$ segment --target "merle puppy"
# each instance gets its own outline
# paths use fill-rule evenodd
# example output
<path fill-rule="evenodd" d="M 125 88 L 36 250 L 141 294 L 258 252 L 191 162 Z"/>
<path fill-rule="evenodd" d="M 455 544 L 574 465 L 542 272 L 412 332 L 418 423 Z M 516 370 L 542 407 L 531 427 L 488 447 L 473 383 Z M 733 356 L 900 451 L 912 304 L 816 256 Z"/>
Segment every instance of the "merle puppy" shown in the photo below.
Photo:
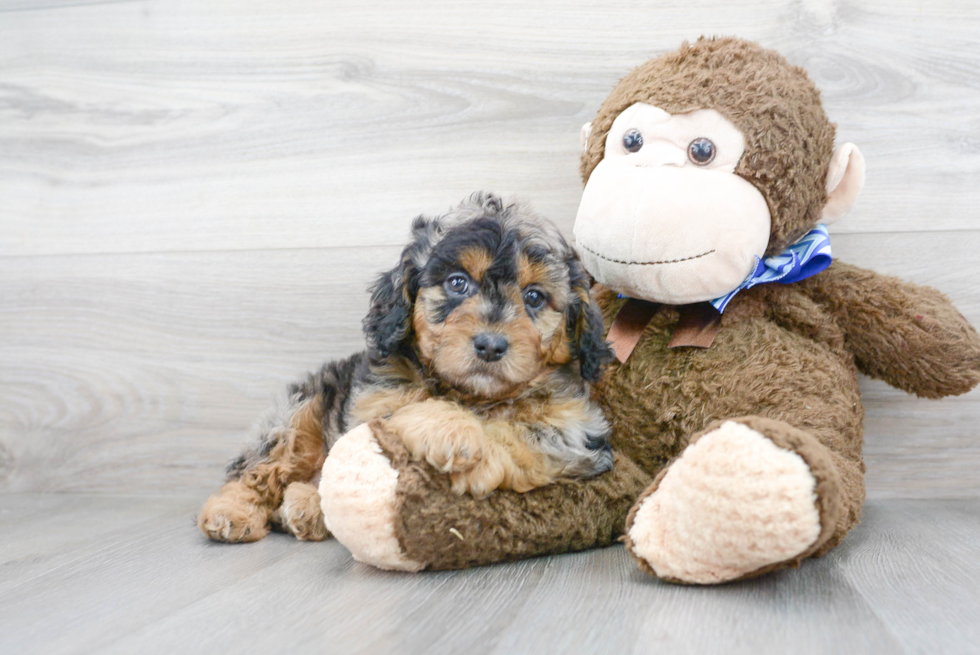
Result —
<path fill-rule="evenodd" d="M 562 479 L 594 476 L 612 468 L 609 425 L 589 396 L 589 386 L 613 353 L 603 338 L 603 321 L 589 294 L 590 281 L 577 256 L 556 228 L 519 202 L 506 203 L 492 194 L 477 193 L 443 217 L 414 219 L 411 242 L 404 250 L 397 266 L 379 277 L 372 289 L 371 307 L 363 325 L 368 350 L 329 364 L 289 388 L 288 398 L 262 427 L 258 445 L 229 464 L 227 483 L 203 505 L 198 526 L 210 539 L 227 542 L 256 541 L 274 526 L 304 540 L 320 540 L 327 536 L 315 480 L 332 445 L 349 430 L 364 422 L 399 435 L 413 456 L 452 476 L 454 491 L 482 496 L 501 488 L 522 492 Z"/>

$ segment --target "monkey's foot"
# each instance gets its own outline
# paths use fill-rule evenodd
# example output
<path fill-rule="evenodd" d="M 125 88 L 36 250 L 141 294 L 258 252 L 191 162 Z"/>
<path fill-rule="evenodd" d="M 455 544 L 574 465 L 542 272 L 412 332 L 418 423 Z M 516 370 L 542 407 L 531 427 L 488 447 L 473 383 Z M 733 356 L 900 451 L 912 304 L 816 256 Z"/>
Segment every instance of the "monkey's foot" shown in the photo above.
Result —
<path fill-rule="evenodd" d="M 643 492 L 627 519 L 627 548 L 644 570 L 668 581 L 696 584 L 712 584 L 750 577 L 794 564 L 815 551 L 834 527 L 826 523 L 836 520 L 836 510 L 821 514 L 821 506 L 837 508 L 836 500 L 826 498 L 819 503 L 817 491 L 836 496 L 839 487 L 834 478 L 818 485 L 818 477 L 793 445 L 800 442 L 807 449 L 823 448 L 812 436 L 781 422 L 752 417 L 715 424 L 693 440 L 683 453 Z"/>

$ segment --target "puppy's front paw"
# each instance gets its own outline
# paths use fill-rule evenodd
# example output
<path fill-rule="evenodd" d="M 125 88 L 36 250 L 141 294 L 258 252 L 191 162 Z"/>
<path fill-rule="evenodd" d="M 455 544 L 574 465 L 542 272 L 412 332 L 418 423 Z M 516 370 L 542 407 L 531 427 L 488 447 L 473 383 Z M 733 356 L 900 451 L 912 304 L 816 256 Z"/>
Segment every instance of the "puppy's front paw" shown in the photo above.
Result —
<path fill-rule="evenodd" d="M 233 543 L 252 542 L 262 539 L 268 534 L 270 513 L 268 509 L 249 500 L 255 494 L 236 481 L 227 483 L 219 492 L 209 498 L 201 509 L 197 524 L 202 533 L 214 541 Z"/>
<path fill-rule="evenodd" d="M 469 470 L 456 472 L 451 475 L 453 493 L 461 495 L 468 493 L 476 498 L 482 498 L 489 495 L 502 485 L 505 475 L 502 467 L 492 461 L 484 460 Z"/>
<path fill-rule="evenodd" d="M 498 489 L 507 489 L 522 493 L 552 483 L 560 477 L 560 467 L 555 465 L 544 455 L 533 451 L 521 442 L 515 440 L 508 443 L 487 443 L 480 461 L 474 466 L 466 470 L 454 472 L 452 476 L 452 490 L 459 495 L 466 493 L 478 498 L 486 497 Z"/>
<path fill-rule="evenodd" d="M 416 444 L 417 448 L 409 447 L 415 459 L 424 459 L 432 466 L 443 472 L 451 473 L 468 471 L 474 468 L 483 458 L 483 448 L 479 434 L 457 433 L 453 435 L 430 435 Z"/>
<path fill-rule="evenodd" d="M 400 437 L 414 459 L 423 460 L 442 472 L 453 473 L 471 470 L 483 459 L 486 443 L 482 425 L 476 417 L 444 401 L 431 400 L 403 407 L 386 422 L 386 428 Z"/>

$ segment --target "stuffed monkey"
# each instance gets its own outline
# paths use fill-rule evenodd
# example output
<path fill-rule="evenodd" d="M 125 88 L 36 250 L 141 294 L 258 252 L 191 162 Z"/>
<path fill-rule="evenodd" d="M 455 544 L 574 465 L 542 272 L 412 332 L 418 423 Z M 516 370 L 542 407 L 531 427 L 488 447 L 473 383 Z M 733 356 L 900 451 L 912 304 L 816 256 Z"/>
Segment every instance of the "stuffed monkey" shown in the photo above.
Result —
<path fill-rule="evenodd" d="M 582 176 L 586 186 L 574 230 L 584 264 L 599 284 L 596 290 L 618 358 L 593 390 L 614 428 L 615 470 L 590 480 L 552 485 L 525 494 L 498 492 L 486 500 L 452 494 L 448 479 L 409 457 L 397 439 L 362 426 L 338 442 L 327 458 L 320 490 L 327 525 L 356 558 L 384 568 L 410 570 L 454 568 L 610 544 L 621 537 L 641 569 L 666 580 L 689 583 L 717 583 L 754 576 L 827 553 L 859 520 L 864 496 L 863 413 L 857 375 L 861 372 L 928 399 L 964 393 L 980 382 L 980 337 L 941 293 L 838 262 L 831 263 L 826 225 L 843 218 L 863 186 L 864 160 L 854 144 L 834 145 L 834 130 L 806 73 L 774 52 L 740 39 L 703 39 L 640 65 L 619 83 L 583 132 Z"/>

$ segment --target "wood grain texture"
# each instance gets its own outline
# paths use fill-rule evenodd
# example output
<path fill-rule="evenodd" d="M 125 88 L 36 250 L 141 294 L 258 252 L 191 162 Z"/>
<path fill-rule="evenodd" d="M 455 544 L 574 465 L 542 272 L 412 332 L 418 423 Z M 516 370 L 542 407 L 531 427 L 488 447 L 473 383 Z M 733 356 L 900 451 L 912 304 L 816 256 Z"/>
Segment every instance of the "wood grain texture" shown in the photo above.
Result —
<path fill-rule="evenodd" d="M 831 555 L 761 579 L 707 588 L 667 585 L 639 573 L 621 547 L 455 572 L 404 574 L 383 572 L 354 562 L 338 542 L 302 543 L 277 533 L 256 544 L 231 546 L 208 543 L 192 526 L 196 499 L 12 495 L 0 496 L 0 527 L 19 522 L 41 547 L 34 552 L 11 544 L 6 528 L 0 535 L 0 653 L 197 653 L 234 651 L 309 653 L 598 653 L 729 653 L 736 654 L 861 652 L 886 654 L 974 652 L 978 636 L 975 618 L 980 612 L 980 509 L 973 500 L 870 501 L 865 520 Z"/>
<path fill-rule="evenodd" d="M 975 230 L 980 193 L 974 181 L 980 169 L 980 55 L 975 47 L 980 13 L 974 2 L 936 2 L 867 0 L 863 2 L 797 1 L 612 3 L 436 1 L 417 5 L 301 0 L 276 3 L 214 0 L 207 2 L 130 2 L 8 12 L 0 24 L 0 197 L 4 197 L 1 254 L 30 254 L 276 248 L 400 243 L 400 235 L 389 228 L 407 212 L 437 211 L 476 188 L 523 193 L 566 228 L 572 223 L 581 188 L 577 172 L 578 132 L 619 77 L 648 57 L 704 33 L 739 34 L 779 49 L 812 72 L 842 139 L 860 143 L 869 161 L 868 187 L 853 216 L 837 231 Z"/>
<path fill-rule="evenodd" d="M 886 624 L 898 627 L 893 631 L 907 652 L 930 653 L 976 652 L 980 639 L 980 553 L 977 529 L 980 525 L 980 503 L 967 500 L 938 506 L 929 501 L 896 501 L 870 504 L 855 539 L 838 555 L 845 581 L 874 606 L 876 615 Z M 945 641 L 946 634 L 954 635 L 963 642 L 957 645 Z"/>
<path fill-rule="evenodd" d="M 246 443 L 248 429 L 288 382 L 325 361 L 364 348 L 359 323 L 367 308 L 366 286 L 383 264 L 396 262 L 398 250 L 337 249 L 242 253 L 200 253 L 52 258 L 17 258 L 0 263 L 0 329 L 8 338 L 0 347 L 0 476 L 6 489 L 130 491 L 155 492 L 207 487 L 221 478 L 222 465 Z"/>
<path fill-rule="evenodd" d="M 366 286 L 374 274 L 393 263 L 413 215 L 443 211 L 477 188 L 522 194 L 569 233 L 582 189 L 578 176 L 578 133 L 616 81 L 633 66 L 702 33 L 739 34 L 779 49 L 814 76 L 841 139 L 859 143 L 869 162 L 868 184 L 852 215 L 834 227 L 834 251 L 846 261 L 942 288 L 974 324 L 980 324 L 980 286 L 975 283 L 980 246 L 980 72 L 980 9 L 975 2 L 756 0 L 749 2 L 484 2 L 451 0 L 423 3 L 291 0 L 107 1 L 99 0 L 0 0 L 0 491 L 94 491 L 110 493 L 202 493 L 211 488 L 270 398 L 302 371 L 358 349 Z M 866 380 L 868 485 L 871 497 L 980 496 L 980 394 L 937 402 L 918 400 Z"/>

